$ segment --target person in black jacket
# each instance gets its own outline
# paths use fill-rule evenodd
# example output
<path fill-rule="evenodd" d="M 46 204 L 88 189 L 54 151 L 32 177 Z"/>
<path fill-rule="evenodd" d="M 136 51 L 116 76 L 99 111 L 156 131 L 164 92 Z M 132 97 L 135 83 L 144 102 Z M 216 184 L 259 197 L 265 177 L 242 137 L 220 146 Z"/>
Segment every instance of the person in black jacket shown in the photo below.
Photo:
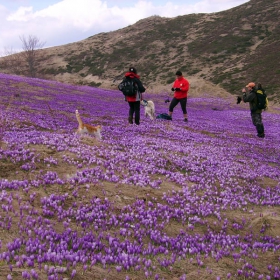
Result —
<path fill-rule="evenodd" d="M 129 106 L 129 115 L 128 120 L 130 124 L 133 124 L 133 117 L 135 114 L 135 124 L 138 125 L 140 124 L 140 102 L 142 99 L 142 93 L 146 90 L 141 81 L 140 82 L 140 77 L 137 73 L 137 71 L 135 67 L 129 67 L 129 71 L 125 73 L 125 77 L 133 80 L 137 85 L 138 89 L 137 93 L 133 96 L 126 96 L 126 101 L 128 102 Z"/>
<path fill-rule="evenodd" d="M 249 102 L 250 105 L 251 117 L 253 124 L 256 127 L 257 131 L 257 136 L 261 138 L 265 138 L 264 127 L 262 120 L 262 110 L 257 108 L 257 104 L 258 102 L 256 92 L 255 86 L 256 87 L 255 83 L 251 82 L 246 86 L 246 88 L 241 89 L 243 94 L 242 99 L 245 103 L 248 102 Z"/>

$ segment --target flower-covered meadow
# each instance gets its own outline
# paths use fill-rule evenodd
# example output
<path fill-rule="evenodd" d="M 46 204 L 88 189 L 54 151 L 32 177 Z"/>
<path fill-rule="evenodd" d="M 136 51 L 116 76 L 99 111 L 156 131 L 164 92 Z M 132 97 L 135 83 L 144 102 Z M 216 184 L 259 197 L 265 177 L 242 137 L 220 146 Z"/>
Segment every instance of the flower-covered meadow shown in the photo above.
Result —
<path fill-rule="evenodd" d="M 190 96 L 187 103 L 189 122 L 185 124 L 179 104 L 175 109 L 172 121 L 156 120 L 152 121 L 144 116 L 144 107 L 141 108 L 141 122 L 139 126 L 128 124 L 128 105 L 124 100 L 122 92 L 0 74 L 0 263 L 0 279 L 160 279 L 280 279 L 280 112 L 267 111 L 262 114 L 267 138 L 259 139 L 252 124 L 247 104 L 236 105 L 235 98 L 220 99 L 202 92 L 200 98 Z M 102 140 L 75 134 L 78 124 L 74 114 L 77 108 L 86 124 L 102 125 Z M 144 98 L 154 100 L 157 114 L 169 111 L 165 102 L 166 94 L 153 95 L 145 92 Z"/>

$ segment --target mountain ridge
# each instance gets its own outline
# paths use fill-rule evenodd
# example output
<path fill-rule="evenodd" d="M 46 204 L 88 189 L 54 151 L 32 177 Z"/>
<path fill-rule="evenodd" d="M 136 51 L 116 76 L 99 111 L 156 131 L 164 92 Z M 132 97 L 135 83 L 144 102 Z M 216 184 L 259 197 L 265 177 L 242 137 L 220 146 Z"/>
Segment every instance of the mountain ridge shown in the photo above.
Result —
<path fill-rule="evenodd" d="M 111 89 L 116 89 L 117 84 L 130 65 L 135 65 L 145 85 L 150 92 L 159 92 L 168 91 L 175 78 L 175 73 L 179 68 L 188 79 L 200 80 L 200 83 L 208 82 L 233 95 L 240 93 L 240 89 L 250 81 L 261 82 L 267 90 L 270 100 L 279 103 L 280 97 L 279 90 L 280 86 L 279 79 L 280 71 L 279 56 L 280 26 L 279 22 L 280 0 L 252 0 L 241 5 L 225 11 L 208 14 L 201 13 L 184 15 L 173 18 L 154 16 L 139 20 L 134 24 L 114 31 L 100 33 L 80 41 L 59 46 L 39 50 L 38 77 L 70 83 L 88 85 Z M 7 69 L 0 67 L 2 71 Z"/>

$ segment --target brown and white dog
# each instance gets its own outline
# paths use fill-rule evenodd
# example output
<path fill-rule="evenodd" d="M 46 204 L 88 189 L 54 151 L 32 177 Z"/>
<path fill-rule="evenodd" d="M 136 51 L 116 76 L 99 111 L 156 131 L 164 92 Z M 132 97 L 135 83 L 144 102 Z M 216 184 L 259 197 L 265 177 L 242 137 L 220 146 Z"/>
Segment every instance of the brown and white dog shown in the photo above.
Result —
<path fill-rule="evenodd" d="M 155 106 L 153 101 L 151 100 L 145 101 L 147 100 L 142 100 L 141 103 L 141 105 L 143 105 L 145 109 L 145 114 L 146 118 L 148 115 L 152 121 L 153 120 L 155 119 Z"/>

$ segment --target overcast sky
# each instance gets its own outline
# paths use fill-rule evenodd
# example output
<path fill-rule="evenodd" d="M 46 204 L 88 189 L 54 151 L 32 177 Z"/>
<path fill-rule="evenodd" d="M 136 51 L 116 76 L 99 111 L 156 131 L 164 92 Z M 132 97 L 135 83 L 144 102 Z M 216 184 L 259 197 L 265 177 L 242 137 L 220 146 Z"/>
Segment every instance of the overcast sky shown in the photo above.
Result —
<path fill-rule="evenodd" d="M 174 17 L 194 13 L 209 13 L 223 11 L 242 4 L 249 0 L 145 0 L 141 1 L 133 0 L 109 0 L 105 1 L 101 0 L 0 0 L 0 55 L 6 54 L 7 50 L 22 51 L 22 43 L 19 37 L 37 36 L 41 42 L 45 42 L 45 47 L 57 46 L 82 40 L 99 33 L 113 31 L 127 26 L 133 24 L 139 20 L 151 16 L 156 15 L 164 17 Z"/>

